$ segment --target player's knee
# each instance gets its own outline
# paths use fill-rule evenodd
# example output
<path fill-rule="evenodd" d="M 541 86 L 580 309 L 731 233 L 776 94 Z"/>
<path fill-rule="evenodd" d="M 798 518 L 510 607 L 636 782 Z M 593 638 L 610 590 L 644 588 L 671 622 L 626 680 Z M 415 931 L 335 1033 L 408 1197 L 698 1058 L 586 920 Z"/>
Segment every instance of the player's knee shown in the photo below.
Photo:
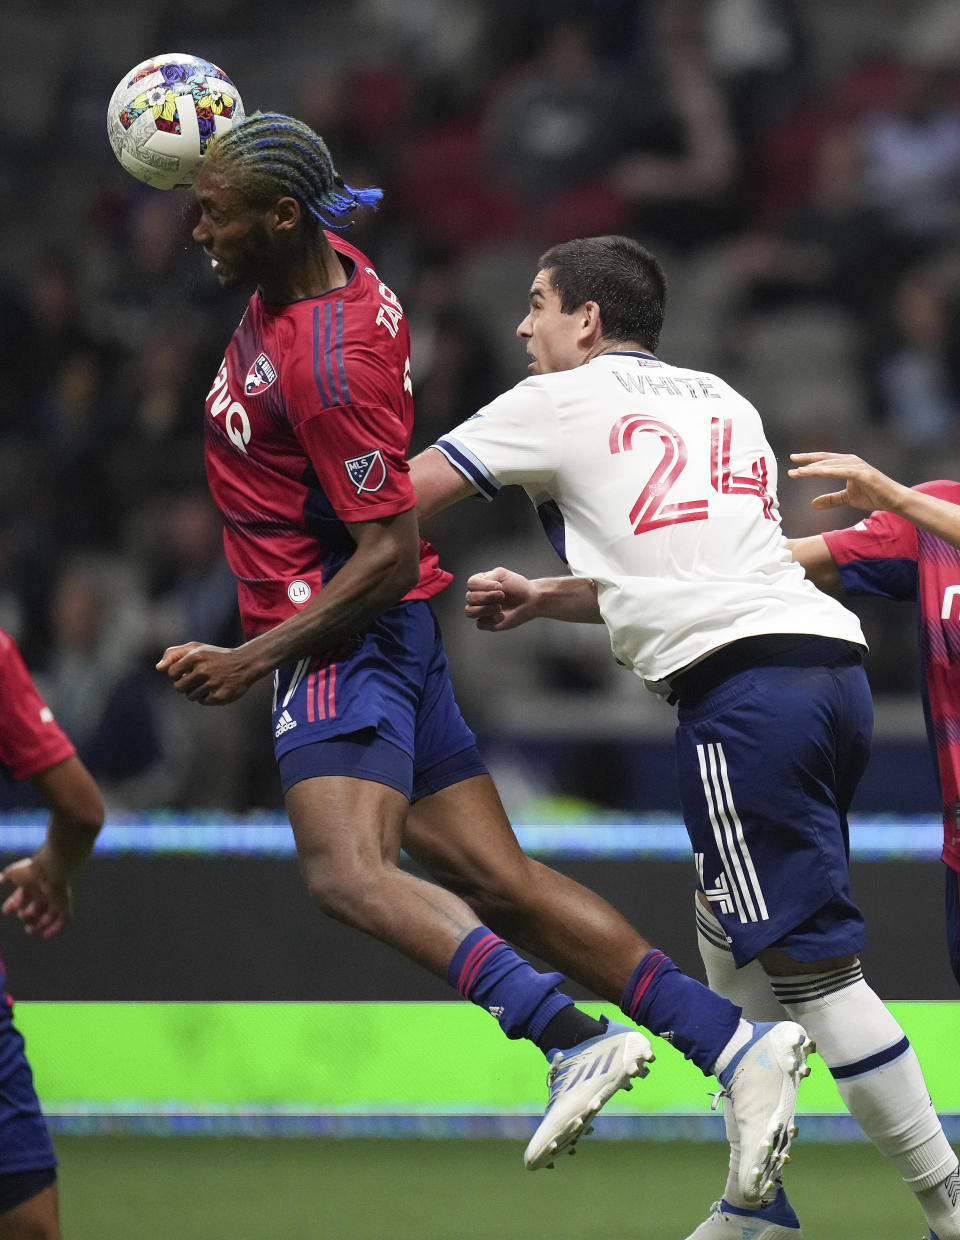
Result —
<path fill-rule="evenodd" d="M 314 864 L 303 867 L 304 877 L 311 900 L 327 915 L 339 921 L 352 925 L 364 927 L 369 919 L 369 911 L 376 906 L 382 870 L 361 865 L 357 861 L 334 866 L 329 864 Z"/>
<path fill-rule="evenodd" d="M 798 976 L 831 972 L 837 969 L 850 967 L 858 962 L 858 956 L 853 954 L 814 961 L 798 961 L 789 956 L 784 950 L 778 947 L 770 947 L 761 952 L 758 957 L 765 972 L 772 977 Z"/>

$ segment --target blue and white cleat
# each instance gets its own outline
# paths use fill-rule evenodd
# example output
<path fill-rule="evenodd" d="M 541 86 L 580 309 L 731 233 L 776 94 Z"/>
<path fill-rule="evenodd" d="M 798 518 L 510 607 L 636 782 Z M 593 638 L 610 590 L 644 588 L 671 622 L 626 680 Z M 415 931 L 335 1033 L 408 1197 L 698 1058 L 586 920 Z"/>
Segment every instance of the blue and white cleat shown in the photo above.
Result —
<path fill-rule="evenodd" d="M 801 1079 L 809 1075 L 808 1056 L 816 1047 L 800 1025 L 790 1020 L 770 1023 L 755 1023 L 753 1036 L 719 1075 L 723 1096 L 729 1099 L 740 1133 L 740 1156 L 739 1187 L 745 1202 L 759 1206 L 778 1180 L 784 1164 L 788 1161 L 791 1142 L 797 1131 L 794 1121 L 797 1093 Z"/>
<path fill-rule="evenodd" d="M 712 1214 L 686 1240 L 804 1240 L 798 1219 L 781 1188 L 775 1200 L 758 1210 L 743 1210 L 733 1206 L 723 1199 L 712 1206 Z"/>
<path fill-rule="evenodd" d="M 650 1043 L 641 1032 L 603 1019 L 607 1025 L 606 1032 L 554 1055 L 548 1076 L 549 1097 L 544 1117 L 525 1150 L 524 1163 L 529 1171 L 553 1165 L 556 1154 L 566 1152 L 573 1155 L 578 1139 L 590 1131 L 588 1123 L 617 1091 L 632 1089 L 631 1078 L 646 1076 L 654 1056 Z"/>

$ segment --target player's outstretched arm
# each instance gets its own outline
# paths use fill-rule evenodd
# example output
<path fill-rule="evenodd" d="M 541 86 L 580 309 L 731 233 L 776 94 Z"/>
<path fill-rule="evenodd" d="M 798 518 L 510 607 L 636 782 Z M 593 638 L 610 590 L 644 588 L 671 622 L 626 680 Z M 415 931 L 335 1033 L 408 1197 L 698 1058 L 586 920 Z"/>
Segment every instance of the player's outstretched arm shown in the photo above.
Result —
<path fill-rule="evenodd" d="M 821 452 L 791 453 L 791 460 L 799 463 L 788 471 L 790 477 L 799 478 L 811 476 L 841 478 L 845 484 L 842 490 L 826 493 L 811 500 L 811 506 L 819 510 L 847 505 L 867 511 L 881 509 L 905 515 L 901 508 L 915 493 L 905 486 L 890 478 L 856 455 Z"/>
<path fill-rule="evenodd" d="M 472 575 L 467 582 L 465 615 L 476 622 L 479 629 L 490 631 L 505 631 L 537 618 L 549 618 L 584 623 L 602 623 L 595 585 L 588 579 L 573 577 L 531 579 L 505 568 L 498 567 L 488 571 Z"/>
<path fill-rule="evenodd" d="M 892 512 L 955 547 L 960 548 L 960 506 L 945 500 L 905 486 L 890 478 L 857 456 L 819 452 L 792 454 L 790 458 L 803 464 L 788 471 L 791 477 L 820 476 L 842 477 L 847 481 L 843 490 L 818 497 L 811 502 L 814 508 L 830 508 L 844 503 L 869 511 L 878 509 Z"/>
<path fill-rule="evenodd" d="M 439 449 L 428 448 L 410 460 L 411 481 L 417 496 L 417 513 L 420 521 L 424 521 L 463 499 L 476 494 L 476 490 L 460 471 L 455 468 Z"/>
<path fill-rule="evenodd" d="M 73 756 L 30 778 L 30 783 L 51 812 L 46 841 L 33 856 L 11 863 L 0 874 L 0 882 L 13 884 L 15 889 L 2 905 L 2 913 L 18 917 L 27 933 L 49 939 L 61 931 L 72 915 L 71 880 L 89 859 L 104 819 L 103 801 L 96 783 L 79 758 Z"/>

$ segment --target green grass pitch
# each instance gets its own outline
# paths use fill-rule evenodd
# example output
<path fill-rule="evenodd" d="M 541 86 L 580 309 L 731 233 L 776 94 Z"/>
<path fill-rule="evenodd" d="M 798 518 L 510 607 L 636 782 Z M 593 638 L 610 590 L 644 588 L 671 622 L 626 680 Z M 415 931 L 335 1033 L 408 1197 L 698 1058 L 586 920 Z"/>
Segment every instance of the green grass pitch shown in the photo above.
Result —
<path fill-rule="evenodd" d="M 57 1139 L 64 1235 L 71 1240 L 483 1240 L 683 1240 L 703 1217 L 723 1186 L 726 1147 L 716 1142 L 586 1141 L 574 1159 L 564 1158 L 555 1171 L 525 1172 L 521 1164 L 522 1143 L 487 1140 L 196 1139 L 63 1137 Z M 802 1132 L 788 1170 L 787 1186 L 801 1219 L 805 1240 L 918 1240 L 926 1234 L 922 1216 L 891 1167 L 868 1144 L 803 1145 Z"/>

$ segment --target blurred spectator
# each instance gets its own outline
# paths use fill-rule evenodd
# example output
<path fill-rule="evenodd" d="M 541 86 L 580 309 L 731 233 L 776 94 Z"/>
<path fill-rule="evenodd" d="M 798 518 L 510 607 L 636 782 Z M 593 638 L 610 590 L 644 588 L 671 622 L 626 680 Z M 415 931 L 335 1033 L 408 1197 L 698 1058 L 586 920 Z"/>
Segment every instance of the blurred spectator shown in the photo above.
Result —
<path fill-rule="evenodd" d="M 622 80 L 595 53 L 590 26 L 584 21 L 561 20 L 545 28 L 532 59 L 511 70 L 494 96 L 486 116 L 487 139 L 492 176 L 516 191 L 527 204 L 542 205 L 578 185 L 606 173 L 613 159 L 623 151 L 624 135 Z"/>
<path fill-rule="evenodd" d="M 729 231 L 738 222 L 735 179 L 740 153 L 719 80 L 707 56 L 703 5 L 694 0 L 660 0 L 649 25 L 647 43 L 638 50 L 620 106 L 629 119 L 630 131 L 625 135 L 627 151 L 614 165 L 607 181 L 630 206 L 629 222 L 637 234 L 668 244 L 699 246 L 706 240 Z"/>
<path fill-rule="evenodd" d="M 748 151 L 752 150 L 764 131 L 784 118 L 800 103 L 812 84 L 813 71 L 809 38 L 798 4 L 793 0 L 707 0 L 704 16 L 704 38 L 710 61 L 723 88 L 734 130 Z"/>
<path fill-rule="evenodd" d="M 960 445 L 960 391 L 951 372 L 947 354 L 948 337 L 944 293 L 938 282 L 928 272 L 917 270 L 909 272 L 897 288 L 892 307 L 892 338 L 878 360 L 876 378 L 881 416 L 904 449 L 910 453 L 956 451 Z M 933 473 L 943 472 L 935 467 Z"/>
<path fill-rule="evenodd" d="M 122 805 L 161 803 L 163 789 L 151 787 L 148 776 L 159 774 L 161 755 L 155 714 L 141 660 L 140 642 L 146 629 L 142 596 L 127 569 L 113 561 L 74 561 L 64 572 L 56 584 L 52 607 L 53 647 L 45 669 L 37 678 L 52 709 L 73 740 L 81 759 L 99 782 L 109 802 Z"/>
<path fill-rule="evenodd" d="M 730 256 L 746 290 L 746 306 L 753 311 L 765 311 L 800 301 L 836 305 L 869 322 L 875 322 L 889 293 L 891 274 L 907 263 L 907 255 L 897 248 L 897 236 L 878 209 L 864 203 L 861 188 L 861 152 L 853 129 L 845 123 L 825 128 L 814 153 L 811 190 L 803 202 L 779 221 L 745 234 L 734 243 Z"/>
<path fill-rule="evenodd" d="M 115 411 L 109 385 L 108 356 L 87 344 L 63 353 L 48 373 L 46 385 L 38 388 L 33 426 L 38 451 L 33 482 L 41 485 L 40 507 L 47 512 L 59 553 L 73 549 L 113 547 L 117 544 L 119 516 L 113 505 L 107 453 Z"/>
<path fill-rule="evenodd" d="M 493 399 L 502 390 L 491 350 L 484 331 L 472 316 L 458 309 L 448 308 L 437 313 L 428 350 L 428 362 L 415 388 L 416 417 L 410 455 L 428 446 L 446 431 Z"/>
<path fill-rule="evenodd" d="M 216 644 L 236 644 L 241 639 L 236 597 L 236 582 L 224 555 L 221 519 L 205 487 L 146 503 L 131 522 L 131 549 L 146 569 L 151 618 L 151 639 L 158 652 L 179 639 L 185 631 L 196 632 L 198 639 Z"/>
<path fill-rule="evenodd" d="M 858 126 L 863 152 L 863 194 L 865 203 L 878 208 L 917 258 L 927 254 L 946 241 L 960 223 L 960 108 L 952 92 L 957 80 L 956 68 L 935 64 L 917 63 L 905 65 L 899 89 L 891 103 L 865 115 Z"/>

